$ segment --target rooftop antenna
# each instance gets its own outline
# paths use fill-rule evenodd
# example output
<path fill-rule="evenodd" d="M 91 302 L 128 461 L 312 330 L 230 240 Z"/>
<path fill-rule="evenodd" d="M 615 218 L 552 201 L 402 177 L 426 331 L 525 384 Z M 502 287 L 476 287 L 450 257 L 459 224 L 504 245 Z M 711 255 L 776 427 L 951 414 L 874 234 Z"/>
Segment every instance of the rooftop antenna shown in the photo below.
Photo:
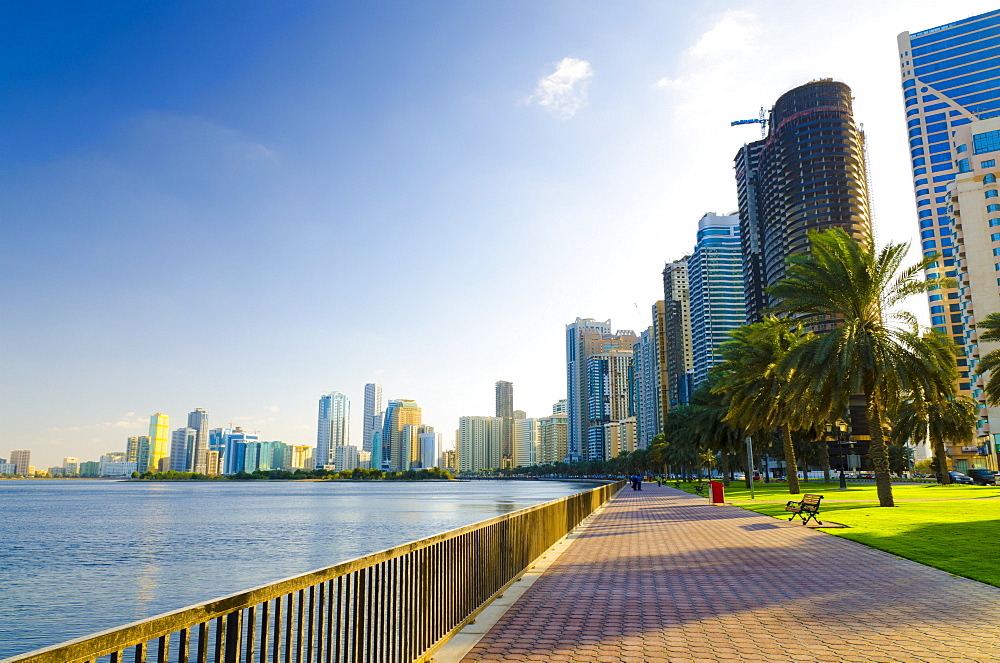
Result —
<path fill-rule="evenodd" d="M 763 140 L 766 136 L 766 130 L 767 120 L 765 110 L 762 106 L 760 109 L 758 118 L 733 121 L 731 122 L 731 126 L 750 124 L 760 124 L 761 132 L 761 137 Z"/>

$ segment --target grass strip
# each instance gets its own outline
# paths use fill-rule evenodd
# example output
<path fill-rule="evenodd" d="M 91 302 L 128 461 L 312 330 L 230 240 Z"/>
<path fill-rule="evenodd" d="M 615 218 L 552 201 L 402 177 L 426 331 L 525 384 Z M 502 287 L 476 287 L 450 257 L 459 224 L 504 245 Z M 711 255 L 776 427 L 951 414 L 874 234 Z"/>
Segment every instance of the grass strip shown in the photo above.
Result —
<path fill-rule="evenodd" d="M 845 528 L 822 530 L 828 534 L 844 538 L 963 577 L 1000 587 L 1000 556 L 995 554 L 1000 534 L 1000 488 L 938 485 L 894 486 L 893 493 L 897 503 L 894 508 L 879 508 L 874 485 L 850 485 L 848 491 L 842 491 L 835 485 L 812 482 L 801 491 L 824 495 L 819 519 L 843 525 Z M 750 502 L 748 489 L 733 483 L 726 492 L 727 502 L 738 502 L 738 506 L 764 515 L 785 518 L 784 501 L 800 498 L 789 495 L 786 486 L 764 485 L 755 489 L 757 501 Z"/>

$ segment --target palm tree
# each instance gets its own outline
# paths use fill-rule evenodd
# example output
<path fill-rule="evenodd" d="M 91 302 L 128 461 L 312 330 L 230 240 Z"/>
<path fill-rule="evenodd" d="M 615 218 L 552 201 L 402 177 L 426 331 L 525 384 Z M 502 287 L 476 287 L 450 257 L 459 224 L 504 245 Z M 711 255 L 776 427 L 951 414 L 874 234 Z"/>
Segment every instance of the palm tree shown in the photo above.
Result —
<path fill-rule="evenodd" d="M 978 404 L 971 397 L 955 394 L 953 390 L 928 400 L 909 398 L 902 400 L 897 409 L 892 432 L 893 441 L 918 440 L 929 438 L 937 465 L 939 481 L 944 484 L 950 484 L 951 480 L 947 467 L 946 440 L 959 445 L 971 443 L 975 436 L 975 428 L 978 417 Z"/>
<path fill-rule="evenodd" d="M 708 379 L 697 387 L 691 399 L 692 422 L 691 430 L 696 436 L 702 449 L 713 454 L 718 454 L 719 463 L 724 485 L 728 486 L 732 472 L 731 457 L 742 449 L 743 432 L 737 423 L 726 419 L 728 412 L 725 396 L 713 389 L 723 374 L 718 370 L 713 370 L 708 374 Z"/>
<path fill-rule="evenodd" d="M 794 397 L 788 390 L 795 370 L 784 367 L 783 362 L 792 349 L 813 337 L 800 326 L 772 316 L 760 322 L 738 328 L 730 332 L 731 338 L 720 346 L 720 353 L 724 361 L 716 368 L 721 376 L 713 390 L 725 396 L 728 409 L 724 419 L 754 435 L 781 429 L 789 494 L 800 494 L 796 456 L 792 438 L 793 431 L 805 428 L 810 422 L 808 400 Z"/>
<path fill-rule="evenodd" d="M 901 270 L 909 245 L 891 243 L 877 250 L 870 235 L 863 244 L 838 227 L 820 232 L 810 231 L 811 253 L 786 257 L 786 278 L 768 289 L 769 295 L 779 301 L 774 310 L 821 324 L 835 321 L 834 327 L 791 349 L 782 365 L 794 373 L 793 389 L 801 397 L 810 400 L 824 416 L 843 411 L 851 394 L 860 394 L 865 398 L 871 440 L 869 451 L 875 474 L 880 506 L 893 506 L 888 452 L 882 430 L 886 411 L 894 409 L 902 393 L 911 392 L 915 397 L 947 391 L 954 361 L 954 349 L 940 339 L 920 335 L 911 314 L 893 312 L 908 296 L 952 282 L 948 279 L 920 279 L 921 272 L 937 258 L 933 254 L 917 264 Z M 891 324 L 895 320 L 909 322 L 908 328 Z"/>
<path fill-rule="evenodd" d="M 691 405 L 686 405 L 672 409 L 667 414 L 663 432 L 665 448 L 660 454 L 664 461 L 676 469 L 680 469 L 690 477 L 691 470 L 697 470 L 700 476 L 700 469 L 705 466 L 704 451 L 701 445 L 699 414 L 697 408 Z"/>
<path fill-rule="evenodd" d="M 1000 363 L 1000 350 L 993 350 L 982 357 L 976 368 L 976 375 L 982 375 L 988 371 L 989 375 L 984 389 L 987 403 L 992 406 L 1000 405 Z M 975 322 L 979 342 L 1000 342 L 1000 313 L 995 312 L 989 314 L 984 320 Z"/>

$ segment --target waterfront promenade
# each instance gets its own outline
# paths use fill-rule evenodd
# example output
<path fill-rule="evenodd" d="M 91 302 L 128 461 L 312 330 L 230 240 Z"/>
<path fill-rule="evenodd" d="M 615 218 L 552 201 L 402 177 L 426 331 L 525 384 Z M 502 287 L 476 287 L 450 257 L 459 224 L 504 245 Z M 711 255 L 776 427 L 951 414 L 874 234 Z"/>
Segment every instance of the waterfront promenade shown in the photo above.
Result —
<path fill-rule="evenodd" d="M 481 640 L 456 657 L 464 661 L 618 661 L 687 663 L 715 661 L 1000 662 L 1000 589 L 962 578 L 802 526 L 749 512 L 734 506 L 712 506 L 703 499 L 671 488 L 646 484 L 640 493 L 627 488 L 575 531 L 558 556 L 542 561 L 546 567 L 491 628 L 482 618 L 454 640 L 472 643 L 485 630 Z M 436 659 L 445 661 L 457 651 L 452 649 Z"/>

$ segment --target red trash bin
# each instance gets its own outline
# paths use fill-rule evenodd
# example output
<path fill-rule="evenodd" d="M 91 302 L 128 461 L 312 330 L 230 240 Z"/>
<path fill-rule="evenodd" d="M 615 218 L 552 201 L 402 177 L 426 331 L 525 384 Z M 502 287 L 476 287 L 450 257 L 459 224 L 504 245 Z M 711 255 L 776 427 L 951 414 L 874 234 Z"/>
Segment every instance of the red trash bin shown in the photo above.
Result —
<path fill-rule="evenodd" d="M 711 480 L 710 483 L 710 502 L 713 504 L 725 504 L 724 491 L 724 485 L 721 481 Z"/>

